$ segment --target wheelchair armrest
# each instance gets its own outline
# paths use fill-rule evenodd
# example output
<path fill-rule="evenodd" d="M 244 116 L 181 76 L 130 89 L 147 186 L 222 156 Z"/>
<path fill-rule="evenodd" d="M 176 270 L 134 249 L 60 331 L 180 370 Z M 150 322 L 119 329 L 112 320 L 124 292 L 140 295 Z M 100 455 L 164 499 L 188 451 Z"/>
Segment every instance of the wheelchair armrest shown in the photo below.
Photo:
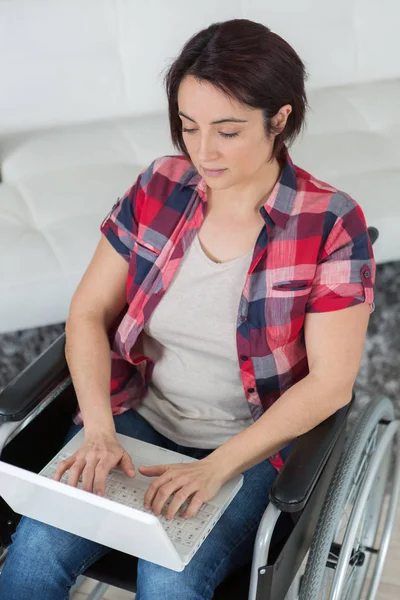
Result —
<path fill-rule="evenodd" d="M 298 512 L 304 508 L 323 470 L 334 447 L 345 428 L 348 415 L 354 403 L 355 395 L 353 391 L 351 401 L 313 429 L 298 438 L 270 490 L 270 500 L 281 512 Z"/>
<path fill-rule="evenodd" d="M 65 330 L 51 345 L 18 375 L 0 394 L 0 423 L 11 421 L 22 421 L 49 393 L 57 384 L 69 377 L 69 371 L 65 356 Z"/>

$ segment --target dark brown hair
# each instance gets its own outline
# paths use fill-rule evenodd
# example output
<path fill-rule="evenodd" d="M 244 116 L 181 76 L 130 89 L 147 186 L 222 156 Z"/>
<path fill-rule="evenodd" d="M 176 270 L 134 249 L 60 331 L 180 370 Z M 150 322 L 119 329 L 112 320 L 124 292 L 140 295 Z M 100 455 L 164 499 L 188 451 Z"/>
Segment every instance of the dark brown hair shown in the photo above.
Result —
<path fill-rule="evenodd" d="M 301 131 L 305 123 L 305 114 L 308 107 L 305 85 L 308 75 L 301 59 L 289 44 L 263 24 L 245 19 L 233 19 L 227 21 L 214 23 L 192 36 L 184 45 L 179 55 L 168 68 L 164 78 L 164 83 L 168 99 L 171 138 L 174 146 L 190 159 L 182 135 L 182 126 L 178 111 L 178 89 L 183 78 L 188 75 L 212 84 L 226 95 L 250 107 L 262 110 L 266 136 L 279 131 L 273 128 L 271 120 L 283 105 L 289 104 L 293 107 L 282 132 L 276 135 L 271 160 L 275 158 L 280 159 L 284 145 L 290 146 Z"/>

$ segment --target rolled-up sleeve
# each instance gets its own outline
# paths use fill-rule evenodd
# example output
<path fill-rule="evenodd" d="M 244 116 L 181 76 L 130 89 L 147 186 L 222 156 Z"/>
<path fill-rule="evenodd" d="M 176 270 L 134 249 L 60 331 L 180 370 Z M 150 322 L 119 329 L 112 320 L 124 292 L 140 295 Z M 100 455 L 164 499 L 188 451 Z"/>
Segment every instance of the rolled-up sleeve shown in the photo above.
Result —
<path fill-rule="evenodd" d="M 324 312 L 338 310 L 362 303 L 369 303 L 371 314 L 375 309 L 374 295 L 376 274 L 376 264 L 364 214 L 360 206 L 355 202 L 348 212 L 342 216 L 337 218 L 327 238 L 318 264 L 311 291 L 306 307 L 306 312 Z"/>
<path fill-rule="evenodd" d="M 139 217 L 141 208 L 145 199 L 144 185 L 147 183 L 152 174 L 155 161 L 141 171 L 132 186 L 127 190 L 123 196 L 119 198 L 110 211 L 103 220 L 100 226 L 100 231 L 104 235 L 119 254 L 129 263 L 131 257 L 133 248 L 137 237 L 139 225 Z"/>

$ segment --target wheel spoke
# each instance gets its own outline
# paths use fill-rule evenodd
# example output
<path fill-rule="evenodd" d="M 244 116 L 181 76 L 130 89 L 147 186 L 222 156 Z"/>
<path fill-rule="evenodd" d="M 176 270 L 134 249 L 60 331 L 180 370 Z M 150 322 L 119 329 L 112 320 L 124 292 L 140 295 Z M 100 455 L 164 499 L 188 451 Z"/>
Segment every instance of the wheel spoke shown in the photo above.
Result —
<path fill-rule="evenodd" d="M 345 586 L 344 595 L 344 599 L 347 600 L 352 600 L 349 598 L 347 598 L 347 596 L 351 586 L 353 580 L 352 580 L 356 566 L 357 565 L 353 565 L 351 568 L 350 573 Z"/>

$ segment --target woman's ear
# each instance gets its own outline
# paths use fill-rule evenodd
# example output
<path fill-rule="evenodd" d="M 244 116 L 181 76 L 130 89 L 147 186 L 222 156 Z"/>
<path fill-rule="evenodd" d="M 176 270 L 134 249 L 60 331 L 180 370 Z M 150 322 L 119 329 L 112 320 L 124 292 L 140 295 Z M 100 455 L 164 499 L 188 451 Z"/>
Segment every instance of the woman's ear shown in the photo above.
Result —
<path fill-rule="evenodd" d="M 280 134 L 284 129 L 286 125 L 287 119 L 292 111 L 292 105 L 286 105 L 281 107 L 277 114 L 272 118 L 272 124 L 276 132 L 276 135 Z"/>

